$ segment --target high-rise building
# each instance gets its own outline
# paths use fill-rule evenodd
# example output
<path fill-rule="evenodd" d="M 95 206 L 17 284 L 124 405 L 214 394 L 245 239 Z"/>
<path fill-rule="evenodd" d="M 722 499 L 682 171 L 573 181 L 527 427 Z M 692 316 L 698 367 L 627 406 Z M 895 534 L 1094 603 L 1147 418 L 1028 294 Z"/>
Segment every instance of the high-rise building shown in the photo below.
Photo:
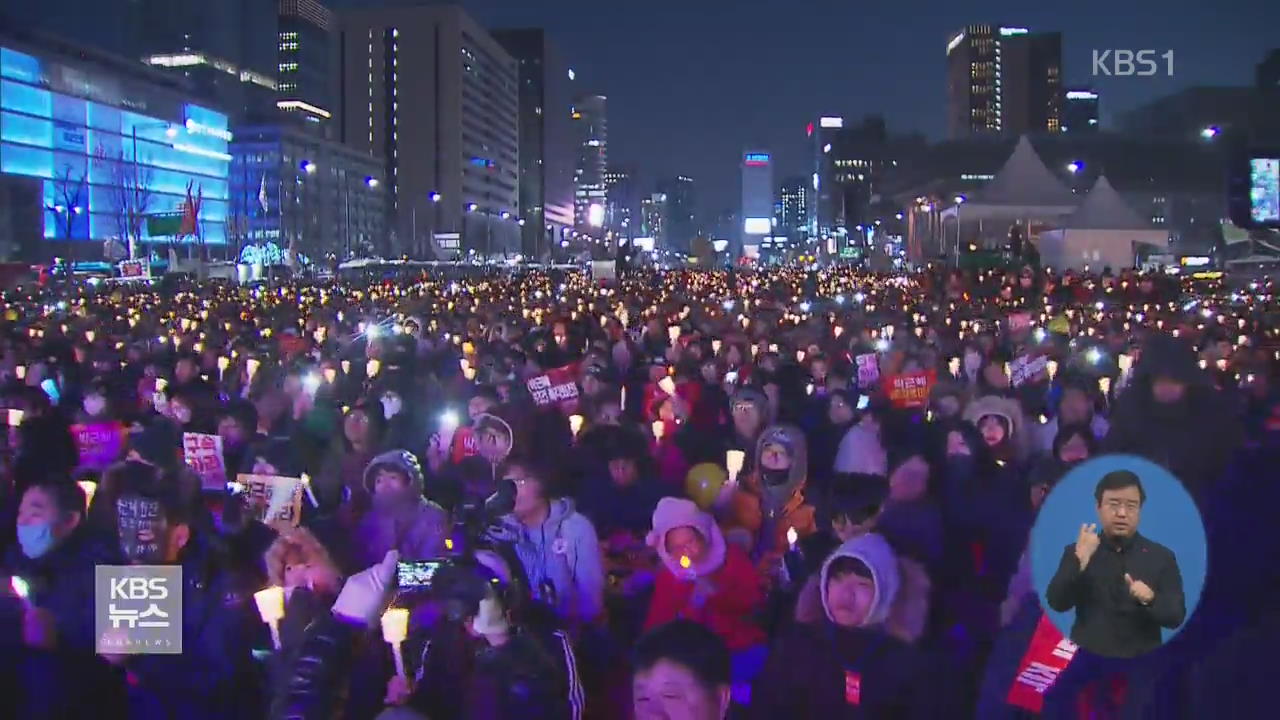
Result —
<path fill-rule="evenodd" d="M 637 237 L 651 238 L 655 248 L 667 248 L 666 240 L 665 225 L 667 198 L 663 193 L 654 193 L 642 199 L 640 205 L 641 226 Z"/>
<path fill-rule="evenodd" d="M 104 257 L 104 241 L 112 241 L 116 250 L 142 256 L 175 243 L 204 245 L 214 257 L 223 256 L 226 240 L 229 123 L 226 114 L 211 108 L 170 75 L 153 71 L 132 59 L 103 53 L 73 42 L 33 35 L 24 30 L 0 28 L 0 199 L 0 256 L 32 262 L 47 262 L 54 254 L 80 261 Z"/>
<path fill-rule="evenodd" d="M 287 117 L 295 118 L 305 127 L 315 128 L 323 136 L 336 135 L 333 131 L 338 72 L 337 24 L 334 14 L 318 0 L 280 0 L 278 23 L 278 93 L 277 106 Z"/>
<path fill-rule="evenodd" d="M 740 256 L 746 246 L 759 246 L 765 238 L 774 235 L 773 161 L 769 151 L 758 149 L 749 149 L 743 153 L 741 167 L 741 210 L 739 215 L 742 224 L 735 236 L 740 241 L 733 256 Z"/>
<path fill-rule="evenodd" d="M 811 184 L 806 177 L 791 177 L 781 183 L 778 194 L 776 219 L 777 223 L 776 234 L 787 237 L 794 243 L 805 235 L 808 224 L 807 217 Z"/>
<path fill-rule="evenodd" d="M 1064 94 L 1063 114 L 1061 130 L 1066 133 L 1081 134 L 1096 133 L 1099 129 L 1099 96 L 1096 90 L 1089 88 L 1068 88 Z"/>
<path fill-rule="evenodd" d="M 690 251 L 693 239 L 698 233 L 695 217 L 695 196 L 693 179 L 687 176 L 680 175 L 659 182 L 657 190 L 665 199 L 665 210 L 663 218 L 663 225 L 666 247 L 674 251 L 686 253 Z"/>
<path fill-rule="evenodd" d="M 834 183 L 835 165 L 832 153 L 838 132 L 845 126 L 845 119 L 840 116 L 821 116 L 814 122 L 808 123 L 807 132 L 813 147 L 814 166 L 811 184 L 813 191 L 808 200 L 809 204 L 807 213 L 810 225 L 808 231 L 811 238 L 831 235 L 836 227 L 839 208 L 837 188 Z"/>
<path fill-rule="evenodd" d="M 947 44 L 948 129 L 951 138 L 962 138 L 973 134 L 994 133 L 1022 134 L 1029 133 L 1060 132 L 1062 113 L 1061 33 L 1031 33 L 1027 28 L 985 25 L 970 25 L 952 36 Z"/>
<path fill-rule="evenodd" d="M 379 7 L 347 11 L 340 15 L 342 66 L 340 89 L 341 142 L 385 159 L 395 254 L 408 253 L 430 245 L 437 255 L 452 256 L 455 251 L 483 256 L 518 254 L 520 246 L 519 207 L 519 159 L 518 64 L 502 46 L 457 5 Z"/>
<path fill-rule="evenodd" d="M 577 155 L 570 115 L 575 74 L 542 29 L 495 30 L 492 35 L 518 61 L 520 176 L 519 182 L 520 214 L 526 221 L 522 231 L 524 255 L 537 258 L 552 251 L 554 238 L 561 237 L 564 230 L 574 226 L 574 172 Z"/>
<path fill-rule="evenodd" d="M 867 225 L 873 220 L 869 209 L 871 200 L 876 191 L 888 159 L 888 135 L 884 118 L 880 116 L 869 116 L 856 126 L 848 125 L 837 132 L 830 156 L 834 171 L 831 184 L 835 202 L 837 228 L 849 229 Z"/>
<path fill-rule="evenodd" d="M 575 99 L 571 113 L 576 129 L 575 138 L 578 145 L 578 160 L 575 170 L 575 199 L 574 204 L 575 226 L 587 231 L 602 227 L 605 223 L 607 195 L 605 184 L 605 174 L 607 170 L 607 97 L 600 95 L 586 95 Z"/>
<path fill-rule="evenodd" d="M 606 225 L 610 230 L 625 235 L 633 235 L 636 228 L 632 228 L 635 203 L 635 179 L 628 170 L 619 168 L 609 168 L 605 174 L 606 201 Z"/>

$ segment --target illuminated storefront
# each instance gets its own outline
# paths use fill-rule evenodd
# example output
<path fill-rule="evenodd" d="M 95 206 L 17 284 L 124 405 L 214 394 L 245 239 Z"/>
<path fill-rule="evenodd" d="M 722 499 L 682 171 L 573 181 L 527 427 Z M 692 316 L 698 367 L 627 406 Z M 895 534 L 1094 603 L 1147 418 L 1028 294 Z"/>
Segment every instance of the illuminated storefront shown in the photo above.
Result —
<path fill-rule="evenodd" d="M 231 136 L 226 115 L 193 103 L 177 86 L 115 58 L 83 59 L 66 53 L 22 46 L 21 51 L 0 37 L 0 181 L 30 183 L 43 217 L 43 240 L 96 242 L 99 253 L 105 240 L 117 239 L 124 248 L 134 239 L 147 246 L 200 242 L 213 246 L 225 245 Z M 197 237 L 191 233 L 188 197 L 198 209 Z"/>

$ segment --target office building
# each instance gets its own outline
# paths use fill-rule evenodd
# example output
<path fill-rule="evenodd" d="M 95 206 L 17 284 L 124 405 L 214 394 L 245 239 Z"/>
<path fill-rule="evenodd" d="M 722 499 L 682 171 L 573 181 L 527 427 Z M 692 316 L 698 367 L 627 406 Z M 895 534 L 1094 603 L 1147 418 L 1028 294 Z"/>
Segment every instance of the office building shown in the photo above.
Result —
<path fill-rule="evenodd" d="M 834 183 L 835 166 L 832 154 L 837 134 L 844 127 L 845 121 L 842 116 L 822 116 L 807 125 L 807 134 L 812 144 L 814 161 L 811 185 L 813 191 L 809 198 L 808 217 L 810 224 L 808 230 L 810 237 L 823 237 L 831 235 L 835 231 L 838 209 L 838 196 Z"/>
<path fill-rule="evenodd" d="M 619 168 L 609 168 L 605 174 L 606 204 L 606 228 L 624 236 L 634 235 L 633 228 L 636 199 L 635 179 L 628 170 Z"/>
<path fill-rule="evenodd" d="M 608 168 L 607 155 L 607 97 L 600 95 L 587 95 L 576 98 L 571 111 L 571 118 L 574 122 L 575 138 L 578 148 L 578 159 L 574 174 L 575 192 L 574 211 L 576 227 L 585 232 L 591 232 L 603 226 L 605 222 L 607 195 L 605 184 L 605 174 Z"/>
<path fill-rule="evenodd" d="M 233 157 L 230 170 L 230 242 L 236 246 L 276 244 L 282 251 L 292 250 L 314 261 L 356 257 L 389 256 L 385 167 L 381 159 L 321 137 L 293 124 L 279 124 L 239 127 L 229 149 Z M 423 254 L 426 250 L 425 244 L 409 254 Z"/>
<path fill-rule="evenodd" d="M 830 157 L 834 169 L 831 186 L 837 228 L 846 230 L 870 224 L 873 220 L 870 209 L 871 198 L 875 194 L 886 164 L 893 161 L 888 157 L 888 135 L 884 117 L 870 116 L 857 126 L 847 125 L 836 133 Z"/>
<path fill-rule="evenodd" d="M 1090 88 L 1068 88 L 1064 94 L 1063 113 L 1061 130 L 1065 133 L 1081 134 L 1098 132 L 1100 128 L 1099 121 L 1099 97 L 1098 92 Z"/>
<path fill-rule="evenodd" d="M 520 215 L 526 222 L 523 228 L 524 255 L 539 258 L 552 251 L 554 240 L 574 225 L 574 172 L 577 155 L 572 122 L 570 116 L 575 74 L 542 29 L 493 30 L 493 37 L 518 61 L 519 103 L 519 196 Z"/>
<path fill-rule="evenodd" d="M 226 242 L 227 186 L 230 135 L 227 115 L 195 100 L 187 84 L 149 69 L 133 60 L 86 49 L 81 45 L 15 30 L 0 33 L 0 191 L 11 217 L 0 221 L 0 246 L 7 257 L 47 263 L 55 253 L 81 260 L 104 256 L 104 241 L 113 240 L 116 251 L 139 254 L 177 244 L 203 245 L 217 258 Z"/>
<path fill-rule="evenodd" d="M 809 199 L 811 193 L 809 181 L 803 177 L 792 177 L 783 181 L 779 187 L 776 214 L 777 221 L 776 234 L 787 237 L 793 242 L 797 242 L 807 234 L 807 215 Z"/>
<path fill-rule="evenodd" d="M 392 254 L 401 254 L 429 244 L 437 256 L 448 257 L 460 252 L 485 258 L 520 255 L 518 65 L 514 58 L 460 7 L 451 5 L 377 7 L 340 13 L 340 46 L 343 60 L 340 90 L 341 142 L 358 150 L 383 158 L 391 214 Z"/>
<path fill-rule="evenodd" d="M 667 248 L 674 251 L 684 253 L 690 252 L 693 239 L 698 232 L 695 216 L 696 199 L 693 179 L 687 176 L 681 175 L 658 182 L 657 192 L 665 198 L 663 216 L 663 229 Z"/>
<path fill-rule="evenodd" d="M 946 44 L 947 68 L 947 111 L 949 136 L 953 138 L 962 138 L 973 134 L 1002 133 L 1018 135 L 1029 133 L 1060 132 L 1062 121 L 1061 33 L 1031 33 L 1027 28 L 990 25 L 971 25 L 952 36 Z"/>
<path fill-rule="evenodd" d="M 337 40 L 337 21 L 331 10 L 317 0 L 280 0 L 278 23 L 278 93 L 277 106 L 286 117 L 331 139 L 336 134 L 333 129 L 339 68 Z"/>
<path fill-rule="evenodd" d="M 737 232 L 729 236 L 739 239 L 733 256 L 740 256 L 746 246 L 759 246 L 765 238 L 774 235 L 774 221 L 773 167 L 772 156 L 767 150 L 749 149 L 742 154 L 741 171 L 741 210 L 738 216 L 741 220 L 741 227 L 736 228 Z"/>
<path fill-rule="evenodd" d="M 641 200 L 640 207 L 641 226 L 637 237 L 652 239 L 654 248 L 666 248 L 665 216 L 666 216 L 667 197 L 661 193 L 654 193 Z"/>

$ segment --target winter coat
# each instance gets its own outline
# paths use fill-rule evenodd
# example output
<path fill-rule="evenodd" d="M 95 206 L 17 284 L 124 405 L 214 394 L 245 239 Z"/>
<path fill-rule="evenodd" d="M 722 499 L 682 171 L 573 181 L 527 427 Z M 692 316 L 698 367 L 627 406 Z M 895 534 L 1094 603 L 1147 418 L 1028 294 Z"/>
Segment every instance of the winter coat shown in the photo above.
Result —
<path fill-rule="evenodd" d="M 888 634 L 904 642 L 913 644 L 919 641 L 923 634 L 929 617 L 931 585 L 929 574 L 919 562 L 900 555 L 897 559 L 900 584 L 884 627 Z M 796 601 L 795 618 L 798 623 L 817 623 L 826 618 L 822 602 L 819 579 L 821 573 L 815 573 L 808 578 Z"/>
<path fill-rule="evenodd" d="M 1025 465 L 1031 457 L 1034 447 L 1034 442 L 1024 415 L 1018 401 L 998 395 L 987 395 L 974 400 L 964 409 L 963 418 L 976 428 L 983 417 L 993 415 L 1003 418 L 1008 429 L 1008 434 L 1003 444 L 995 450 L 1004 450 L 1007 457 L 1001 458 L 1016 466 Z"/>
<path fill-rule="evenodd" d="M 817 580 L 823 615 L 814 622 L 797 622 L 775 644 L 752 692 L 751 718 L 920 718 L 945 717 L 949 693 L 927 657 L 887 632 L 884 627 L 899 590 L 898 564 L 886 541 L 870 533 L 845 543 L 826 560 Z M 833 559 L 844 556 L 859 558 L 871 570 L 876 591 L 864 625 L 852 628 L 839 626 L 831 619 L 826 597 L 827 575 Z"/>
<path fill-rule="evenodd" d="M 376 563 L 391 549 L 397 549 L 404 560 L 421 560 L 439 556 L 444 553 L 444 541 L 450 529 L 448 514 L 439 506 L 423 497 L 423 474 L 415 457 L 406 451 L 396 450 L 377 456 L 364 471 L 364 489 L 372 497 L 374 493 L 373 482 L 379 467 L 390 467 L 404 474 L 410 481 L 410 487 L 393 504 L 375 500 L 372 507 L 360 521 L 355 533 L 356 544 L 359 549 L 359 561 L 364 567 Z"/>
<path fill-rule="evenodd" d="M 887 455 L 876 433 L 862 424 L 851 426 L 840 440 L 836 452 L 833 468 L 834 472 L 840 474 L 863 474 L 888 476 L 888 464 Z"/>
<path fill-rule="evenodd" d="M 1060 425 L 1058 416 L 1041 425 L 1037 426 L 1035 434 L 1034 452 L 1047 455 L 1052 454 L 1053 444 L 1059 430 Z M 1106 436 L 1110 429 L 1110 425 L 1106 419 L 1099 415 L 1094 414 L 1089 424 L 1095 438 L 1100 440 Z"/>
<path fill-rule="evenodd" d="M 606 471 L 603 476 L 590 477 L 579 495 L 578 510 L 591 521 L 600 536 L 607 537 L 618 531 L 624 531 L 642 538 L 650 528 L 653 512 L 659 500 L 672 493 L 652 478 L 640 477 L 631 486 L 621 487 L 614 483 Z"/>
<path fill-rule="evenodd" d="M 554 606 L 560 620 L 591 622 L 603 612 L 604 577 L 602 557 L 596 532 L 590 520 L 575 510 L 573 501 L 568 499 L 551 500 L 549 514 L 542 524 L 535 528 L 526 527 L 512 515 L 504 517 L 500 528 L 491 533 L 496 539 L 511 542 L 528 578 L 529 587 L 536 598 Z"/>
<path fill-rule="evenodd" d="M 334 720 L 343 717 L 349 690 L 349 683 L 357 653 L 357 641 L 368 632 L 366 626 L 341 619 L 331 613 L 323 613 L 307 629 L 296 656 L 288 665 L 280 692 L 275 695 L 269 713 L 270 720 Z"/>
<path fill-rule="evenodd" d="M 797 428 L 790 426 L 773 426 L 764 431 L 757 441 L 754 455 L 756 470 L 747 476 L 730 498 L 724 525 L 731 536 L 730 542 L 737 542 L 745 536 L 749 537 L 749 553 L 758 566 L 766 569 L 778 560 L 789 548 L 787 533 L 793 527 L 801 538 L 817 531 L 815 507 L 805 501 L 804 490 L 807 474 L 807 460 L 804 437 Z M 765 487 L 759 471 L 761 455 L 765 446 L 780 437 L 786 437 L 792 448 L 792 463 L 786 480 L 783 484 L 772 487 Z"/>
<path fill-rule="evenodd" d="M 764 609 L 765 594 L 759 576 L 745 552 L 736 546 L 726 544 L 718 528 L 712 525 L 708 542 L 710 559 L 700 568 L 685 569 L 667 553 L 664 540 L 667 528 L 657 536 L 657 549 L 663 562 L 657 576 L 644 627 L 649 629 L 676 619 L 689 619 L 704 625 L 721 637 L 730 651 L 734 652 L 764 643 L 767 639 L 756 616 Z"/>

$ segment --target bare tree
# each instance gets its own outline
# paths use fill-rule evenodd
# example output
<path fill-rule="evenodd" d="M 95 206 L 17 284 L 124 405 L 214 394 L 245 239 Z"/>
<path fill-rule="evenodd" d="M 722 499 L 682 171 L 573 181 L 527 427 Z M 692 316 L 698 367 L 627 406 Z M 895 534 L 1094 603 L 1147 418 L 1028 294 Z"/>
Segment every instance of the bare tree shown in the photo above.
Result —
<path fill-rule="evenodd" d="M 61 237 L 66 240 L 70 267 L 74 268 L 76 257 L 76 250 L 73 235 L 76 216 L 87 212 L 85 198 L 87 174 L 82 170 L 78 170 L 68 163 L 54 176 L 54 203 L 45 207 L 47 211 L 53 213 L 55 222 L 61 232 Z"/>
<path fill-rule="evenodd" d="M 150 166 L 141 165 L 122 151 L 110 151 L 100 145 L 95 154 L 95 161 L 105 165 L 111 185 L 110 194 L 111 212 L 119 234 L 128 244 L 130 258 L 136 257 L 141 249 L 143 225 L 153 200 L 152 188 L 154 172 Z"/>

